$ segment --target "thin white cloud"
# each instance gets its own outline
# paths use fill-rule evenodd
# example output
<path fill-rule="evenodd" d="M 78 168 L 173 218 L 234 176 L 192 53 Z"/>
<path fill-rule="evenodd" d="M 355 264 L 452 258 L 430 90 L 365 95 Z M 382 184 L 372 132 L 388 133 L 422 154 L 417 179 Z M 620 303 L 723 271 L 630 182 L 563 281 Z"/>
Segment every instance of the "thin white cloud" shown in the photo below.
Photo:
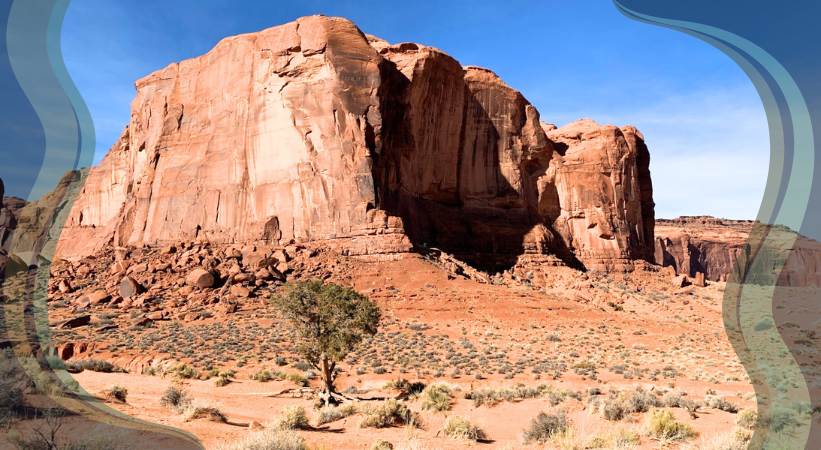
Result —
<path fill-rule="evenodd" d="M 560 114 L 560 118 L 569 121 L 581 116 L 590 117 L 602 123 L 633 124 L 644 133 L 651 155 L 651 168 L 657 217 L 673 217 L 681 215 L 711 215 L 728 218 L 753 219 L 757 213 L 766 183 L 769 165 L 769 137 L 765 112 L 756 92 L 751 86 L 718 87 L 685 93 L 673 94 L 618 107 L 616 111 L 593 111 Z M 543 113 L 544 120 L 550 121 L 550 114 Z"/>

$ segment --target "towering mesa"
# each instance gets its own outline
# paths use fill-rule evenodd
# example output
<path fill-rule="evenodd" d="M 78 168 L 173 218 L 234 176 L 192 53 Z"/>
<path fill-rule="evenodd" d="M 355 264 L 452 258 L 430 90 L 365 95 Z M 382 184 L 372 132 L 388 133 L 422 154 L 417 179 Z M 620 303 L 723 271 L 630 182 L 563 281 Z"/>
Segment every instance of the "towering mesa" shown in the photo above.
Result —
<path fill-rule="evenodd" d="M 353 255 L 407 251 L 411 246 L 440 248 L 488 268 L 499 268 L 525 253 L 554 254 L 571 264 L 602 270 L 626 268 L 633 259 L 652 259 L 654 217 L 648 153 L 641 134 L 632 127 L 601 126 L 587 119 L 560 128 L 540 122 L 536 108 L 489 70 L 464 66 L 437 49 L 410 43 L 394 45 L 364 34 L 348 19 L 313 16 L 255 33 L 226 38 L 203 56 L 176 63 L 137 81 L 130 123 L 98 167 L 93 168 L 71 212 L 58 245 L 58 255 L 66 259 L 87 255 L 108 245 L 154 245 L 171 241 L 203 239 L 218 243 L 253 242 L 321 242 Z"/>

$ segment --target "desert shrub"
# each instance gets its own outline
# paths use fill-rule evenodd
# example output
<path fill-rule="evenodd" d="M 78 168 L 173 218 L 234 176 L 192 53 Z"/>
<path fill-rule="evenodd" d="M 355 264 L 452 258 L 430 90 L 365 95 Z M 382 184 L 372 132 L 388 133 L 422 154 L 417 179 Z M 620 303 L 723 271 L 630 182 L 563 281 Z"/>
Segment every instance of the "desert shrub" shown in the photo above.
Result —
<path fill-rule="evenodd" d="M 121 402 L 125 403 L 126 401 L 128 392 L 126 388 L 119 386 L 115 385 L 108 390 L 105 394 L 107 398 Z"/>
<path fill-rule="evenodd" d="M 218 376 L 214 383 L 216 387 L 222 387 L 227 385 L 231 383 L 232 382 L 230 373 L 226 372 L 221 372 Z"/>
<path fill-rule="evenodd" d="M 672 408 L 683 408 L 685 403 L 689 399 L 686 399 L 682 393 L 676 392 L 669 392 L 661 399 L 660 406 Z"/>
<path fill-rule="evenodd" d="M 277 379 L 290 381 L 300 386 L 307 386 L 308 382 L 307 378 L 301 374 L 288 372 L 278 370 L 271 373 Z"/>
<path fill-rule="evenodd" d="M 365 411 L 365 416 L 360 425 L 363 429 L 369 427 L 376 428 L 381 428 L 404 425 L 411 425 L 415 424 L 416 420 L 414 413 L 404 404 L 393 399 L 389 399 L 377 405 L 372 406 Z"/>
<path fill-rule="evenodd" d="M 67 371 L 71 373 L 79 373 L 86 370 L 105 373 L 120 372 L 125 372 L 125 370 L 107 361 L 94 359 L 88 359 L 84 360 L 73 360 L 65 362 L 64 366 Z"/>
<path fill-rule="evenodd" d="M 176 409 L 184 409 L 192 402 L 188 396 L 186 391 L 176 386 L 170 386 L 163 394 L 160 400 L 160 404 L 165 407 Z"/>
<path fill-rule="evenodd" d="M 731 413 L 737 413 L 739 409 L 735 405 L 725 399 L 724 398 L 712 395 L 706 395 L 704 401 L 707 406 L 713 408 L 723 411 Z"/>
<path fill-rule="evenodd" d="M 260 382 L 266 382 L 270 381 L 274 379 L 274 375 L 269 371 L 267 370 L 262 370 L 252 375 L 251 378 L 252 380 Z"/>
<path fill-rule="evenodd" d="M 465 418 L 457 416 L 451 416 L 444 422 L 443 431 L 445 435 L 451 438 L 475 441 L 484 440 L 485 438 L 485 433 L 479 427 L 472 424 Z"/>
<path fill-rule="evenodd" d="M 526 443 L 535 442 L 544 443 L 557 434 L 567 432 L 569 423 L 564 412 L 562 411 L 556 414 L 550 414 L 543 412 L 539 413 L 530 423 L 528 427 L 524 432 L 524 438 Z"/>
<path fill-rule="evenodd" d="M 743 410 L 738 413 L 736 420 L 736 424 L 741 427 L 745 429 L 751 430 L 755 428 L 759 425 L 759 420 L 757 412 L 753 410 Z"/>
<path fill-rule="evenodd" d="M 638 445 L 640 442 L 640 438 L 639 434 L 635 432 L 630 430 L 621 429 L 614 433 L 612 440 L 613 447 L 617 449 L 630 447 Z"/>
<path fill-rule="evenodd" d="M 11 380 L 0 380 L 0 415 L 5 414 L 11 415 L 22 409 L 24 398 L 22 389 Z"/>
<path fill-rule="evenodd" d="M 423 392 L 426 387 L 424 383 L 418 381 L 414 382 L 411 382 L 404 378 L 400 378 L 392 381 L 390 381 L 384 385 L 385 389 L 395 389 L 401 392 L 405 395 L 415 395 Z"/>
<path fill-rule="evenodd" d="M 630 414 L 650 411 L 649 410 L 654 407 L 661 406 L 661 402 L 656 396 L 638 386 L 635 390 L 625 392 L 611 391 L 605 399 L 595 399 L 594 401 L 603 417 L 608 420 L 613 421 L 618 421 L 623 419 Z"/>
<path fill-rule="evenodd" d="M 640 442 L 640 438 L 639 434 L 633 431 L 625 429 L 620 429 L 615 431 L 597 435 L 588 440 L 583 448 L 588 449 L 622 449 L 635 448 Z"/>
<path fill-rule="evenodd" d="M 313 366 L 309 363 L 305 361 L 298 361 L 291 366 L 295 368 L 296 369 L 301 371 L 305 371 L 313 369 Z"/>
<path fill-rule="evenodd" d="M 588 389 L 588 396 L 595 396 L 602 395 L 602 392 L 600 388 L 596 387 L 592 387 Z"/>
<path fill-rule="evenodd" d="M 422 395 L 423 399 L 421 407 L 425 410 L 431 410 L 440 412 L 450 410 L 452 407 L 452 396 L 450 387 L 444 384 L 433 384 L 424 389 Z"/>
<path fill-rule="evenodd" d="M 473 391 L 466 394 L 465 398 L 473 401 L 476 407 L 484 405 L 492 406 L 502 401 L 513 402 L 517 402 L 526 399 L 547 396 L 551 405 L 555 406 L 562 402 L 566 397 L 571 396 L 575 398 L 579 397 L 577 393 L 563 390 L 557 390 L 548 385 L 544 384 L 536 386 L 526 386 L 521 383 L 511 388 L 506 388 L 496 389 L 486 388 Z"/>
<path fill-rule="evenodd" d="M 295 373 L 288 373 L 285 378 L 285 379 L 294 383 L 300 386 L 307 386 L 308 384 L 308 380 L 305 376 Z"/>
<path fill-rule="evenodd" d="M 759 416 L 759 423 L 764 426 L 769 426 L 774 432 L 780 432 L 788 428 L 796 426 L 800 423 L 796 415 L 796 411 L 786 408 L 780 407 L 782 408 L 774 408 L 768 416 Z"/>
<path fill-rule="evenodd" d="M 749 430 L 741 428 L 737 428 L 734 430 L 716 436 L 699 446 L 699 450 L 747 450 L 753 433 Z M 772 443 L 775 443 L 775 439 L 773 439 Z"/>
<path fill-rule="evenodd" d="M 64 361 L 64 367 L 67 372 L 75 374 L 80 373 L 85 369 L 81 361 L 70 360 L 72 361 Z"/>
<path fill-rule="evenodd" d="M 663 441 L 672 441 L 685 440 L 694 437 L 696 434 L 692 427 L 676 420 L 671 411 L 659 410 L 652 410 L 648 416 L 647 427 L 648 434 L 653 437 Z"/>
<path fill-rule="evenodd" d="M 198 377 L 198 372 L 192 367 L 185 364 L 178 365 L 173 371 L 173 375 L 181 379 L 190 379 Z"/>
<path fill-rule="evenodd" d="M 321 425 L 339 420 L 357 413 L 357 410 L 355 404 L 347 404 L 340 406 L 328 406 L 324 407 L 319 410 L 319 416 L 317 420 L 318 424 Z"/>
<path fill-rule="evenodd" d="M 623 419 L 628 413 L 623 402 L 617 397 L 612 397 L 612 396 L 602 402 L 600 408 L 601 413 L 604 418 L 611 421 L 618 421 Z"/>
<path fill-rule="evenodd" d="M 380 439 L 376 441 L 371 445 L 370 450 L 393 450 L 394 448 L 393 444 L 388 441 Z"/>
<path fill-rule="evenodd" d="M 252 433 L 248 435 L 241 440 L 230 444 L 224 444 L 217 447 L 217 450 L 308 450 L 303 438 L 293 431 L 276 429 L 267 429 L 262 431 Z"/>
<path fill-rule="evenodd" d="M 310 427 L 308 418 L 304 407 L 295 405 L 296 406 L 288 406 L 283 409 L 277 421 L 277 427 L 280 429 L 296 430 L 297 429 L 309 429 Z"/>
<path fill-rule="evenodd" d="M 275 362 L 277 366 L 284 366 L 288 364 L 286 358 L 285 358 L 281 356 L 277 356 L 275 359 Z"/>
<path fill-rule="evenodd" d="M 54 355 L 48 355 L 45 359 L 48 366 L 53 369 L 57 370 L 66 368 L 65 362 L 58 356 Z"/>
<path fill-rule="evenodd" d="M 184 411 L 185 421 L 188 421 L 200 419 L 205 419 L 216 422 L 227 422 L 227 417 L 215 406 L 208 404 L 195 402 L 188 405 Z"/>
<path fill-rule="evenodd" d="M 640 387 L 638 387 L 628 394 L 625 399 L 626 403 L 626 410 L 630 413 L 635 413 L 646 412 L 655 407 L 660 406 L 659 400 L 656 396 Z"/>

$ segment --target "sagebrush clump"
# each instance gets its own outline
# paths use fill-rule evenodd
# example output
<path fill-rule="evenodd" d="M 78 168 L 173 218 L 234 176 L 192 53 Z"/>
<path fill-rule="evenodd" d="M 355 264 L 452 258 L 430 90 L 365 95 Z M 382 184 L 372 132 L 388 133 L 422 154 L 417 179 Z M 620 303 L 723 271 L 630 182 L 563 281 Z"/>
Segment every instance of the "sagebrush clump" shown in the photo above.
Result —
<path fill-rule="evenodd" d="M 655 407 L 661 406 L 662 402 L 653 394 L 644 390 L 643 388 L 638 387 L 633 390 L 624 392 L 614 391 L 610 391 L 607 397 L 603 399 L 596 398 L 592 401 L 605 419 L 612 421 L 618 421 L 623 419 L 630 414 L 646 412 Z"/>
<path fill-rule="evenodd" d="M 483 430 L 465 418 L 458 416 L 450 416 L 445 422 L 443 429 L 444 434 L 449 437 L 455 439 L 459 439 L 475 441 L 484 440 L 486 437 Z"/>
<path fill-rule="evenodd" d="M 340 406 L 328 406 L 324 407 L 319 410 L 319 416 L 317 420 L 318 425 L 329 423 L 348 417 L 357 413 L 357 408 L 353 403 Z"/>
<path fill-rule="evenodd" d="M 565 413 L 561 411 L 555 414 L 551 414 L 544 412 L 539 413 L 532 421 L 524 433 L 524 439 L 526 443 L 535 442 L 544 443 L 560 433 L 568 431 L 569 423 Z"/>
<path fill-rule="evenodd" d="M 115 385 L 105 392 L 106 398 L 120 402 L 125 403 L 127 398 L 128 392 L 126 388 L 119 386 Z"/>
<path fill-rule="evenodd" d="M 652 410 L 647 421 L 647 430 L 649 435 L 657 439 L 664 441 L 674 441 L 685 440 L 694 437 L 696 434 L 692 427 L 684 423 L 677 421 L 670 411 L 660 410 Z"/>
<path fill-rule="evenodd" d="M 223 444 L 217 447 L 217 450 L 308 450 L 305 441 L 298 434 L 292 431 L 271 428 L 262 431 L 251 433 L 241 440 L 237 442 L 229 444 Z"/>
<path fill-rule="evenodd" d="M 186 391 L 176 386 L 170 386 L 164 393 L 160 400 L 160 404 L 165 407 L 168 407 L 179 411 L 184 409 L 192 402 Z"/>
<path fill-rule="evenodd" d="M 378 428 L 384 428 L 393 426 L 414 425 L 417 421 L 413 412 L 403 403 L 393 399 L 389 399 L 375 406 L 372 406 L 365 411 L 365 416 L 361 423 L 361 427 L 365 428 L 369 427 Z"/>
<path fill-rule="evenodd" d="M 195 402 L 188 405 L 184 411 L 185 421 L 189 421 L 201 419 L 224 423 L 227 422 L 227 417 L 216 406 L 206 403 L 197 403 Z"/>
<path fill-rule="evenodd" d="M 433 384 L 424 389 L 422 395 L 423 399 L 421 407 L 425 410 L 431 410 L 441 412 L 450 410 L 452 407 L 452 397 L 451 388 L 444 384 Z"/>
<path fill-rule="evenodd" d="M 759 426 L 759 418 L 757 412 L 753 410 L 743 410 L 738 413 L 736 420 L 736 424 L 740 427 L 746 429 L 751 430 Z"/>
<path fill-rule="evenodd" d="M 277 421 L 277 427 L 281 429 L 295 430 L 300 429 L 309 429 L 310 427 L 308 418 L 304 407 L 300 406 L 287 406 L 282 411 Z"/>
<path fill-rule="evenodd" d="M 556 406 L 566 399 L 567 397 L 580 398 L 579 394 L 572 391 L 556 389 L 546 384 L 541 384 L 537 386 L 526 386 L 523 384 L 519 384 L 513 387 L 496 389 L 488 388 L 478 389 L 465 394 L 465 398 L 473 401 L 475 406 L 493 406 L 503 401 L 510 402 L 516 402 L 532 398 L 547 397 L 552 406 Z"/>
<path fill-rule="evenodd" d="M 401 392 L 404 396 L 408 396 L 420 394 L 424 391 L 426 387 L 424 383 L 418 381 L 414 382 L 411 382 L 403 378 L 399 378 L 399 379 L 391 381 L 385 384 L 385 389 L 395 389 Z"/>
<path fill-rule="evenodd" d="M 712 395 L 706 395 L 704 401 L 706 406 L 730 413 L 737 413 L 739 408 L 724 398 Z"/>

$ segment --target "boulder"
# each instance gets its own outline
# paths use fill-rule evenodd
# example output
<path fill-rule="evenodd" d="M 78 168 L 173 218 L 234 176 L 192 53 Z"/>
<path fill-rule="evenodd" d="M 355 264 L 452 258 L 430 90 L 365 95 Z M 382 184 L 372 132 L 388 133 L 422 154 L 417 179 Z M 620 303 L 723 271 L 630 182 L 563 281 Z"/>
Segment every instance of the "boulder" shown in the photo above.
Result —
<path fill-rule="evenodd" d="M 273 258 L 280 262 L 288 262 L 290 259 L 289 254 L 283 249 L 279 249 L 275 251 L 274 251 L 272 255 L 272 259 Z"/>
<path fill-rule="evenodd" d="M 240 285 L 230 285 L 229 292 L 232 296 L 236 297 L 245 298 L 250 297 L 251 293 L 250 289 Z"/>
<path fill-rule="evenodd" d="M 253 282 L 254 280 L 254 276 L 255 275 L 242 272 L 238 273 L 232 277 L 232 281 L 235 283 Z"/>
<path fill-rule="evenodd" d="M 77 328 L 83 326 L 89 325 L 91 321 L 91 315 L 86 314 L 84 315 L 80 315 L 65 321 L 60 324 L 58 328 L 65 329 L 70 329 Z"/>
<path fill-rule="evenodd" d="M 120 282 L 118 286 L 119 293 L 121 297 L 125 299 L 133 297 L 143 291 L 143 286 L 130 276 L 125 276 Z"/>
<path fill-rule="evenodd" d="M 700 272 L 696 272 L 693 282 L 693 286 L 694 285 L 698 287 L 704 287 L 706 286 L 705 277 L 704 273 Z"/>
<path fill-rule="evenodd" d="M 672 282 L 673 287 L 678 288 L 687 287 L 690 283 L 687 277 L 687 276 L 682 274 L 677 276 L 673 277 Z"/>
<path fill-rule="evenodd" d="M 164 320 L 165 318 L 165 313 L 162 311 L 154 311 L 154 312 L 147 313 L 145 317 L 150 320 L 155 321 Z"/>
<path fill-rule="evenodd" d="M 213 287 L 215 283 L 214 277 L 212 273 L 201 268 L 196 268 L 190 272 L 186 277 L 186 283 L 190 286 L 202 289 L 207 288 Z"/>
<path fill-rule="evenodd" d="M 72 292 L 73 289 L 68 281 L 64 279 L 61 279 L 58 284 L 58 291 L 64 294 Z"/>
<path fill-rule="evenodd" d="M 77 299 L 77 303 L 81 304 L 85 303 L 91 305 L 96 305 L 107 302 L 112 298 L 106 291 L 102 290 L 95 290 L 85 294 Z"/>
<path fill-rule="evenodd" d="M 148 271 L 148 267 L 147 263 L 140 263 L 131 266 L 127 269 L 127 273 L 130 274 L 140 274 L 144 273 Z"/>

